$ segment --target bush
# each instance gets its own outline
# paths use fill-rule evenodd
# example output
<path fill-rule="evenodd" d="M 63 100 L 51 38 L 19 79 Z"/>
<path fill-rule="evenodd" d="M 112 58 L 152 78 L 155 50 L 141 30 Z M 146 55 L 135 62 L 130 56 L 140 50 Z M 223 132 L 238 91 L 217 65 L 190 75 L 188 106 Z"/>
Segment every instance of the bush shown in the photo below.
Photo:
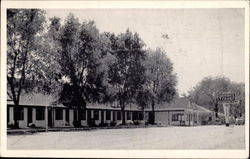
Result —
<path fill-rule="evenodd" d="M 89 122 L 89 127 L 96 127 L 97 125 L 96 126 L 95 121 L 92 117 Z"/>
<path fill-rule="evenodd" d="M 78 121 L 73 121 L 73 126 L 76 127 L 81 127 L 81 121 L 80 120 Z"/>
<path fill-rule="evenodd" d="M 134 121 L 134 125 L 139 125 L 141 123 L 138 121 Z"/>
<path fill-rule="evenodd" d="M 16 128 L 14 124 L 12 123 L 11 123 L 6 126 L 11 129 L 12 129 Z"/>
<path fill-rule="evenodd" d="M 135 123 L 131 120 L 129 120 L 125 123 L 129 125 L 131 125 Z"/>
<path fill-rule="evenodd" d="M 13 120 L 13 122 L 9 122 L 7 125 L 8 128 L 13 129 L 18 129 L 19 127 L 19 121 L 14 122 Z"/>
<path fill-rule="evenodd" d="M 208 124 L 207 121 L 203 121 L 205 120 L 201 121 L 201 125 L 207 125 Z"/>
<path fill-rule="evenodd" d="M 116 126 L 116 122 L 114 121 L 113 120 L 110 124 L 110 126 Z"/>
<path fill-rule="evenodd" d="M 37 126 L 33 123 L 29 123 L 28 126 L 32 128 L 35 128 Z"/>
<path fill-rule="evenodd" d="M 102 127 L 107 127 L 108 125 L 108 123 L 101 123 L 97 126 Z"/>

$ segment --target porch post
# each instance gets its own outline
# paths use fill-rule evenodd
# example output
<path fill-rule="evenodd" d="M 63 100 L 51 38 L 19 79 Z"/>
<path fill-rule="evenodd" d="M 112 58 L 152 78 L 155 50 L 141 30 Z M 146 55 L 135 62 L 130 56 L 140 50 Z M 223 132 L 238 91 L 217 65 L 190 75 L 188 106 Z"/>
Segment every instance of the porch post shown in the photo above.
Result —
<path fill-rule="evenodd" d="M 46 131 L 48 131 L 48 106 L 46 104 L 45 109 L 45 117 L 46 127 Z"/>

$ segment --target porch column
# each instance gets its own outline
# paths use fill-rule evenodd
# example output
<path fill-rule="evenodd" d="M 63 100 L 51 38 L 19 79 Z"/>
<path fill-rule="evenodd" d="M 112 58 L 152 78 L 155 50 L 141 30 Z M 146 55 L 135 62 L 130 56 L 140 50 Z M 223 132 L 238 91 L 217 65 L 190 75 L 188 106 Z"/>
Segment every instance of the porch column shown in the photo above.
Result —
<path fill-rule="evenodd" d="M 127 120 L 127 113 L 129 112 L 125 111 L 125 123 Z"/>
<path fill-rule="evenodd" d="M 113 111 L 110 111 L 110 121 L 113 121 Z"/>
<path fill-rule="evenodd" d="M 36 120 L 36 108 L 32 108 L 32 122 L 33 124 Z"/>
<path fill-rule="evenodd" d="M 106 114 L 107 110 L 103 110 L 103 116 L 104 114 L 103 119 L 104 117 L 104 123 L 106 123 Z"/>
<path fill-rule="evenodd" d="M 66 111 L 67 110 L 63 109 L 63 124 L 65 127 L 66 123 Z"/>
<path fill-rule="evenodd" d="M 94 118 L 94 111 L 93 110 L 89 110 L 91 111 L 91 118 Z"/>

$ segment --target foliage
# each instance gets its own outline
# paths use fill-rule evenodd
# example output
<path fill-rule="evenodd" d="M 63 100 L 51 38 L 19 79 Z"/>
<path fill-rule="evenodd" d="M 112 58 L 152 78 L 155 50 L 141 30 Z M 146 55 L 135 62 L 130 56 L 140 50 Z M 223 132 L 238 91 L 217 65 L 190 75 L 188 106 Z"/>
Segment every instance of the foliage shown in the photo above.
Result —
<path fill-rule="evenodd" d="M 59 93 L 59 102 L 69 107 L 73 106 L 85 108 L 87 101 L 92 102 L 96 101 L 101 102 L 100 100 L 104 99 L 103 95 L 104 93 L 103 80 L 105 68 L 102 60 L 106 61 L 105 60 L 105 54 L 107 54 L 106 42 L 103 35 L 100 34 L 93 21 L 86 21 L 80 24 L 77 18 L 75 18 L 73 14 L 69 14 L 65 22 L 62 26 L 59 19 L 55 17 L 51 19 L 50 32 L 52 34 L 52 38 L 57 45 L 56 49 L 58 53 L 56 59 L 59 65 L 59 70 L 57 74 L 57 81 L 62 84 L 62 88 Z"/>
<path fill-rule="evenodd" d="M 24 91 L 29 92 L 40 91 L 44 84 L 46 77 L 45 71 L 47 66 L 43 62 L 42 58 L 45 52 L 38 52 L 39 37 L 41 37 L 45 22 L 44 11 L 36 9 L 8 9 L 7 12 L 7 83 L 7 93 L 9 98 L 13 100 L 15 106 L 14 109 L 14 118 L 15 124 L 18 128 L 18 121 L 17 123 L 18 115 L 18 108 L 20 100 L 21 95 Z"/>
<path fill-rule="evenodd" d="M 154 123 L 154 107 L 155 103 L 170 102 L 174 97 L 177 93 L 176 88 L 177 79 L 176 81 L 176 74 L 173 73 L 173 65 L 169 58 L 167 57 L 165 52 L 159 48 L 154 51 L 150 50 L 147 53 L 146 59 L 144 62 L 144 66 L 146 69 L 146 81 L 144 85 L 140 91 L 139 90 L 137 101 L 141 106 L 145 106 L 150 103 L 151 103 L 153 117 L 151 123 Z"/>
<path fill-rule="evenodd" d="M 44 13 L 42 10 L 32 9 L 8 9 L 7 12 L 7 69 L 8 91 L 8 95 L 13 101 L 15 105 L 19 105 L 20 96 L 23 90 L 28 91 L 28 92 L 33 91 L 34 87 L 46 77 L 43 71 L 44 66 L 40 58 L 43 54 L 43 52 L 37 52 L 38 37 L 41 36 L 41 32 L 43 28 L 45 22 Z"/>
<path fill-rule="evenodd" d="M 245 99 L 244 84 L 235 83 L 231 82 L 228 78 L 222 77 L 206 77 L 193 88 L 189 93 L 190 100 L 194 102 L 199 105 L 205 106 L 207 108 L 211 110 L 215 110 L 215 112 L 223 112 L 223 108 L 222 104 L 219 104 L 217 99 L 219 94 L 223 92 L 234 92 L 236 95 L 236 100 L 240 100 L 241 101 L 239 105 L 232 105 L 231 110 L 231 114 L 232 112 L 234 116 L 241 116 L 244 111 L 244 103 Z"/>
<path fill-rule="evenodd" d="M 134 96 L 140 88 L 144 82 L 144 68 L 141 61 L 145 58 L 145 52 L 143 49 L 144 44 L 137 33 L 133 33 L 128 30 L 124 33 L 119 34 L 121 35 L 116 36 L 113 34 L 106 34 L 110 39 L 113 58 L 115 59 L 114 62 L 109 65 L 108 76 L 108 92 L 110 97 L 112 101 L 117 101 L 122 111 L 122 123 L 125 124 L 125 110 L 126 104 L 132 102 L 134 98 Z"/>

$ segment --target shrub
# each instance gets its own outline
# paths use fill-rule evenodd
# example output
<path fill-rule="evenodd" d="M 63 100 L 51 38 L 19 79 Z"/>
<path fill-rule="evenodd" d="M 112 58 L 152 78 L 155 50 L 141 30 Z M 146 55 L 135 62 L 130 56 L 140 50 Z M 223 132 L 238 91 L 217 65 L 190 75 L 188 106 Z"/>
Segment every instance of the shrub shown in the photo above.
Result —
<path fill-rule="evenodd" d="M 37 126 L 33 123 L 29 123 L 28 126 L 32 128 L 35 128 Z"/>
<path fill-rule="evenodd" d="M 15 123 L 11 123 L 6 126 L 11 129 L 12 129 L 16 128 L 14 124 Z"/>
<path fill-rule="evenodd" d="M 141 123 L 138 121 L 134 121 L 134 125 L 139 125 Z"/>
<path fill-rule="evenodd" d="M 113 120 L 110 124 L 110 126 L 116 126 L 116 122 L 114 121 Z"/>
<path fill-rule="evenodd" d="M 96 126 L 95 121 L 92 117 L 89 122 L 89 127 L 96 127 L 97 125 Z"/>
<path fill-rule="evenodd" d="M 73 121 L 73 126 L 76 127 L 81 127 L 81 121 L 79 120 L 75 121 Z"/>
<path fill-rule="evenodd" d="M 129 125 L 131 125 L 135 123 L 131 120 L 129 120 L 125 123 Z"/>
<path fill-rule="evenodd" d="M 108 123 L 101 123 L 97 126 L 102 127 L 107 127 L 108 125 Z"/>

